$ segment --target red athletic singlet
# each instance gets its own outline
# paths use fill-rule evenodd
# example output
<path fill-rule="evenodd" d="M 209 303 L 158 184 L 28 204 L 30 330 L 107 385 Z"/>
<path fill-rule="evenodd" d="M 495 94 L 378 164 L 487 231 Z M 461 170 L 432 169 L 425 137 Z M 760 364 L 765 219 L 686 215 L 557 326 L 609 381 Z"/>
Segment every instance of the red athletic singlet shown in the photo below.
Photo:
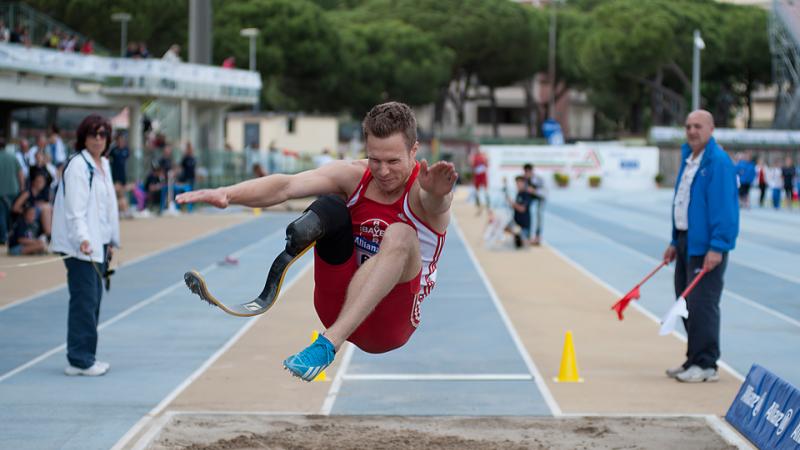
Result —
<path fill-rule="evenodd" d="M 419 325 L 420 317 L 419 305 L 435 286 L 438 259 L 444 246 L 445 234 L 437 232 L 412 213 L 409 204 L 409 192 L 418 175 L 419 167 L 418 162 L 407 181 L 402 197 L 392 204 L 381 204 L 364 196 L 372 177 L 368 168 L 347 204 L 351 215 L 354 243 L 354 256 L 347 262 L 338 266 L 331 266 L 315 256 L 315 306 L 324 326 L 329 327 L 338 316 L 344 301 L 347 287 L 353 274 L 362 263 L 377 253 L 384 234 L 390 224 L 400 222 L 405 223 L 415 229 L 419 238 L 422 267 L 419 275 L 408 282 L 398 284 L 379 304 L 348 340 L 367 352 L 378 353 L 385 352 L 403 345 Z"/>

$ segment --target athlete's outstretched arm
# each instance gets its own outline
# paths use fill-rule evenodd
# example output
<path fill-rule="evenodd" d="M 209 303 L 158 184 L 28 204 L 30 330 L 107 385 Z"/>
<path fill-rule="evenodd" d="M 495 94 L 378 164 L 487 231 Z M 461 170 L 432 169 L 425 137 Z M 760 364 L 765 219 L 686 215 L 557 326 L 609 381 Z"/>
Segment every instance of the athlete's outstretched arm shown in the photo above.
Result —
<path fill-rule="evenodd" d="M 175 198 L 178 204 L 201 202 L 208 203 L 219 208 L 223 208 L 233 204 L 254 207 L 267 207 L 282 203 L 287 200 L 325 194 L 347 195 L 357 184 L 363 169 L 363 162 L 355 161 L 336 161 L 318 168 L 291 175 L 281 174 L 275 174 L 242 182 L 234 185 L 211 189 L 204 189 L 181 194 Z"/>

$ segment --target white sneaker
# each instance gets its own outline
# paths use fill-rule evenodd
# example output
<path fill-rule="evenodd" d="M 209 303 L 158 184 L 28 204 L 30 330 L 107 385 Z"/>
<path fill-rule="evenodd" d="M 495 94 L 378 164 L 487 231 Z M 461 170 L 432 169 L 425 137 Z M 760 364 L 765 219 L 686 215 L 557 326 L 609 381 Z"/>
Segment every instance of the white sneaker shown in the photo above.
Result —
<path fill-rule="evenodd" d="M 101 376 L 105 374 L 110 368 L 110 364 L 105 362 L 96 361 L 91 367 L 85 369 L 81 369 L 77 367 L 69 365 L 65 368 L 65 374 L 69 376 Z"/>
<path fill-rule="evenodd" d="M 713 368 L 703 369 L 695 365 L 693 365 L 684 371 L 676 375 L 675 378 L 680 382 L 694 383 L 703 382 L 714 382 L 719 380 L 718 371 Z"/>
<path fill-rule="evenodd" d="M 679 365 L 681 366 L 673 367 L 675 368 L 666 369 L 665 374 L 670 378 L 676 378 L 676 376 L 680 373 L 685 371 L 687 369 L 682 366 L 684 365 Z"/>

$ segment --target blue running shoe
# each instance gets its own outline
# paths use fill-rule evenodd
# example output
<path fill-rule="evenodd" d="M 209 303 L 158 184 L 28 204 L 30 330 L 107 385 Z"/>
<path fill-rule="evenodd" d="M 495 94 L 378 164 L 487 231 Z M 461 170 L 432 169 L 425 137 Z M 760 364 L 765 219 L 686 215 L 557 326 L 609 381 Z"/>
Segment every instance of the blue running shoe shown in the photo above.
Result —
<path fill-rule="evenodd" d="M 311 345 L 300 352 L 287 358 L 283 363 L 285 368 L 289 370 L 293 375 L 307 381 L 311 381 L 329 365 L 333 362 L 335 354 L 335 349 L 333 344 L 324 336 L 320 334 L 317 338 Z"/>

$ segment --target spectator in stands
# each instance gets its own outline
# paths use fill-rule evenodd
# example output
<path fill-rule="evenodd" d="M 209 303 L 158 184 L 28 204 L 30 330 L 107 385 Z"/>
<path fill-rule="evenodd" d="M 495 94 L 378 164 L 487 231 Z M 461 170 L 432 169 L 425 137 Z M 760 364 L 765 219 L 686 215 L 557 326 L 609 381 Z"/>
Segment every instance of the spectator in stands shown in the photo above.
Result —
<path fill-rule="evenodd" d="M 94 53 L 94 41 L 91 39 L 85 41 L 81 47 L 80 51 L 81 53 L 86 55 L 90 55 Z"/>
<path fill-rule="evenodd" d="M 65 375 L 99 376 L 107 373 L 110 364 L 97 361 L 95 357 L 98 337 L 97 330 L 102 294 L 102 281 L 113 253 L 112 247 L 118 247 L 120 242 L 118 211 L 111 176 L 110 166 L 104 155 L 108 153 L 112 129 L 109 121 L 95 113 L 83 119 L 76 132 L 78 155 L 72 159 L 64 170 L 63 180 L 56 194 L 53 236 L 51 250 L 69 256 L 65 260 L 69 298 L 68 328 L 66 349 L 69 364 L 65 369 Z"/>
<path fill-rule="evenodd" d="M 58 168 L 61 168 L 66 161 L 68 154 L 66 146 L 60 135 L 60 130 L 57 125 L 52 125 L 50 129 L 48 153 L 52 163 Z"/>
<path fill-rule="evenodd" d="M 17 25 L 14 29 L 10 31 L 9 38 L 8 42 L 13 43 L 19 44 L 23 43 L 23 36 L 25 32 L 23 27 L 21 25 Z"/>
<path fill-rule="evenodd" d="M 232 69 L 236 67 L 235 57 L 233 56 L 229 56 L 223 60 L 222 67 L 225 68 Z"/>
<path fill-rule="evenodd" d="M 8 42 L 10 38 L 10 31 L 6 25 L 5 25 L 4 21 L 0 19 L 0 42 Z"/>
<path fill-rule="evenodd" d="M 161 156 L 158 161 L 159 166 L 163 169 L 165 176 L 170 177 L 173 167 L 172 145 L 166 144 L 163 148 Z"/>
<path fill-rule="evenodd" d="M 15 221 L 24 214 L 28 208 L 34 208 L 36 212 L 36 219 L 41 227 L 41 230 L 49 237 L 51 233 L 52 221 L 52 206 L 49 200 L 49 191 L 44 174 L 38 173 L 30 178 L 30 187 L 22 191 L 16 198 L 12 207 L 12 216 Z"/>
<path fill-rule="evenodd" d="M 140 58 L 145 59 L 150 58 L 151 56 L 146 43 L 144 41 L 140 41 L 138 44 L 138 51 Z"/>
<path fill-rule="evenodd" d="M 6 244 L 8 237 L 8 232 L 11 225 L 11 211 L 13 203 L 19 194 L 21 189 L 25 184 L 25 180 L 21 166 L 19 162 L 6 146 L 5 138 L 0 137 L 0 244 Z"/>
<path fill-rule="evenodd" d="M 40 231 L 41 229 L 36 217 L 37 213 L 36 208 L 31 206 L 25 209 L 20 217 L 15 222 L 9 237 L 8 254 L 13 256 L 18 255 L 29 255 L 46 253 L 47 247 L 46 239 L 39 239 L 44 237 Z"/>
<path fill-rule="evenodd" d="M 125 56 L 127 58 L 141 58 L 141 56 L 139 52 L 139 47 L 137 43 L 135 42 L 129 42 L 126 49 Z"/>
<path fill-rule="evenodd" d="M 785 159 L 784 165 L 781 171 L 783 183 L 783 187 L 786 197 L 786 202 L 787 208 L 791 209 L 792 207 L 794 196 L 794 181 L 796 170 L 791 156 L 787 156 Z"/>
<path fill-rule="evenodd" d="M 172 44 L 169 48 L 165 53 L 161 59 L 167 62 L 176 63 L 181 62 L 180 51 L 180 46 L 177 44 Z"/>

